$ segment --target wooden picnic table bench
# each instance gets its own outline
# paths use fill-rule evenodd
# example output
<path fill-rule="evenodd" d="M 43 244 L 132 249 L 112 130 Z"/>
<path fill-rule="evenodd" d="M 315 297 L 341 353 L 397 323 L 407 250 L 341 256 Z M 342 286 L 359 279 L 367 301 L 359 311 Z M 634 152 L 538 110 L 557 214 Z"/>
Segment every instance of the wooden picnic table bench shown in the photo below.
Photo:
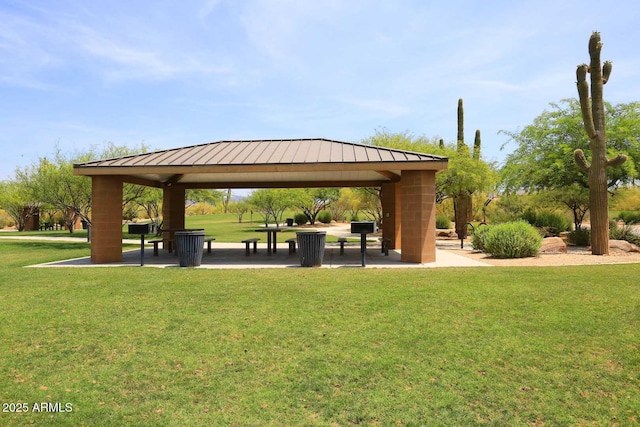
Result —
<path fill-rule="evenodd" d="M 259 238 L 249 238 L 241 241 L 246 244 L 246 256 L 250 256 L 250 244 L 253 243 L 253 252 L 256 253 L 257 251 L 257 242 L 261 239 Z"/>
<path fill-rule="evenodd" d="M 288 243 L 289 247 L 289 254 L 292 254 L 296 252 L 297 237 L 293 237 L 291 238 L 286 240 L 285 242 Z"/>
<path fill-rule="evenodd" d="M 339 245 L 340 243 L 340 255 L 344 255 L 344 246 L 347 241 L 347 238 L 343 237 L 339 237 L 338 240 Z"/>
<path fill-rule="evenodd" d="M 169 253 L 172 253 L 173 245 L 173 239 L 154 239 L 147 242 L 153 245 L 153 255 L 157 257 L 159 253 L 158 248 L 160 243 L 162 243 L 163 247 L 167 247 Z M 211 253 L 212 241 L 216 240 L 212 237 L 205 237 L 204 241 L 207 245 L 207 253 Z"/>

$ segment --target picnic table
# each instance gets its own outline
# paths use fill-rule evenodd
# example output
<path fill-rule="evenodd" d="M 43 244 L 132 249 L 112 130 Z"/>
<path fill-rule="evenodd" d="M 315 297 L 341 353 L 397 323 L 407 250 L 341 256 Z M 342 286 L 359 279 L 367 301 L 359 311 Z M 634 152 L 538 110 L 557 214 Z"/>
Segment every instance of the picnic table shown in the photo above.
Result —
<path fill-rule="evenodd" d="M 265 228 L 255 229 L 256 232 L 267 232 L 267 255 L 271 256 L 270 255 L 277 252 L 277 233 L 285 229 L 278 227 L 263 227 Z"/>

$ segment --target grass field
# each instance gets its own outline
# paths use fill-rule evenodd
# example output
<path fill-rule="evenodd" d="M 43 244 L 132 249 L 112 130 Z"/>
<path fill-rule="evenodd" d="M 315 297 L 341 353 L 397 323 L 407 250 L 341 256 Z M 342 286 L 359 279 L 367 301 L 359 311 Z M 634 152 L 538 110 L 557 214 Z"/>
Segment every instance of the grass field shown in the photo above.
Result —
<path fill-rule="evenodd" d="M 236 215 L 232 214 L 217 214 L 213 215 L 199 215 L 187 216 L 185 219 L 185 228 L 202 228 L 207 235 L 216 237 L 216 242 L 240 242 L 248 237 L 252 237 L 256 235 L 255 230 L 264 226 L 261 215 L 253 214 L 253 221 L 248 214 L 243 218 L 243 222 L 239 223 Z M 24 232 L 2 232 L 4 236 L 17 235 L 15 236 L 32 235 L 51 237 L 74 237 L 86 239 L 87 235 L 87 230 L 78 229 L 71 233 L 67 230 Z M 283 241 L 290 237 L 295 237 L 296 227 L 286 229 L 280 233 L 279 241 Z M 123 227 L 123 238 L 128 239 L 139 239 L 139 235 L 128 234 L 128 229 L 125 224 Z M 326 241 L 329 242 L 336 242 L 338 238 L 328 235 Z M 359 241 L 359 237 L 348 239 L 355 242 Z M 324 226 L 319 223 L 315 225 L 320 229 Z"/>
<path fill-rule="evenodd" d="M 89 255 L 87 243 L 0 241 L 0 425 L 110 426 L 115 425 L 158 426 L 276 425 L 299 426 L 363 425 L 496 426 L 569 426 L 638 425 L 640 417 L 640 265 L 543 268 L 344 270 L 313 269 L 225 270 L 120 268 L 22 268 L 37 260 L 41 262 Z"/>

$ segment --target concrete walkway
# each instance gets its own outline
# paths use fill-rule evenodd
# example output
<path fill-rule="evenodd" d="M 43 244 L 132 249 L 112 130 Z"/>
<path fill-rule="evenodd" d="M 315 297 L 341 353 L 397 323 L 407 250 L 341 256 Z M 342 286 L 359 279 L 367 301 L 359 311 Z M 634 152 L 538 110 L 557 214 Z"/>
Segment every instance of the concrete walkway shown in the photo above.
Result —
<path fill-rule="evenodd" d="M 207 252 L 205 247 L 201 265 L 195 268 L 234 269 L 271 268 L 305 268 L 300 266 L 299 253 L 289 254 L 287 243 L 278 243 L 276 254 L 267 255 L 266 243 L 258 244 L 258 253 L 245 256 L 245 245 L 241 243 L 217 243 L 213 242 L 211 254 Z M 366 268 L 428 268 L 451 267 L 487 267 L 491 265 L 449 252 L 447 248 L 459 247 L 459 243 L 450 241 L 437 241 L 436 262 L 421 264 L 400 262 L 401 250 L 389 250 L 389 257 L 383 254 L 379 243 L 371 243 L 367 245 Z M 339 244 L 326 244 L 322 268 L 363 268 L 359 243 L 346 243 L 344 255 L 340 255 Z M 118 263 L 93 264 L 88 257 L 34 265 L 34 267 L 90 267 L 141 266 L 141 253 L 140 249 L 123 251 L 123 261 Z M 180 268 L 177 256 L 161 249 L 157 257 L 153 256 L 153 248 L 146 246 L 144 252 L 143 262 L 145 267 L 168 268 Z M 86 242 L 86 238 L 27 236 L 0 236 L 0 239 L 53 241 Z M 139 240 L 129 239 L 122 243 L 139 244 Z M 354 237 L 348 233 L 349 237 Z"/>

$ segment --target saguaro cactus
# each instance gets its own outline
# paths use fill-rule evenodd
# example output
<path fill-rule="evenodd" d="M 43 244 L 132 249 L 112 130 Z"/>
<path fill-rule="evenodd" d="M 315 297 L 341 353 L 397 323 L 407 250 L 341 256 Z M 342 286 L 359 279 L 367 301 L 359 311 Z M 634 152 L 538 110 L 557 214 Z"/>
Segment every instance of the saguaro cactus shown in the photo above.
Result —
<path fill-rule="evenodd" d="M 467 237 L 467 224 L 473 220 L 473 201 L 472 199 L 473 189 L 467 190 L 461 188 L 458 193 L 453 196 L 456 233 L 459 239 L 463 239 Z M 463 100 L 459 98 L 457 111 L 458 117 L 457 142 L 457 150 L 460 155 L 469 155 L 469 149 L 464 142 L 464 115 Z M 480 158 L 480 132 L 478 129 L 476 132 L 472 156 L 475 160 Z"/>
<path fill-rule="evenodd" d="M 604 255 L 609 253 L 609 235 L 607 167 L 621 166 L 628 158 L 624 155 L 619 155 L 611 160 L 606 158 L 606 140 L 605 117 L 603 94 L 603 87 L 608 81 L 612 68 L 611 62 L 607 61 L 601 66 L 600 56 L 602 45 L 599 32 L 592 32 L 589 42 L 590 65 L 582 64 L 577 67 L 577 87 L 585 130 L 590 140 L 591 165 L 587 160 L 583 150 L 578 149 L 574 151 L 575 162 L 582 171 L 588 174 L 592 254 L 597 255 Z M 589 72 L 591 83 L 591 100 L 589 96 L 589 84 L 586 77 Z"/>
<path fill-rule="evenodd" d="M 475 135 L 473 153 L 473 159 L 475 160 L 479 160 L 480 158 L 481 135 L 481 134 L 479 129 L 477 129 Z"/>

